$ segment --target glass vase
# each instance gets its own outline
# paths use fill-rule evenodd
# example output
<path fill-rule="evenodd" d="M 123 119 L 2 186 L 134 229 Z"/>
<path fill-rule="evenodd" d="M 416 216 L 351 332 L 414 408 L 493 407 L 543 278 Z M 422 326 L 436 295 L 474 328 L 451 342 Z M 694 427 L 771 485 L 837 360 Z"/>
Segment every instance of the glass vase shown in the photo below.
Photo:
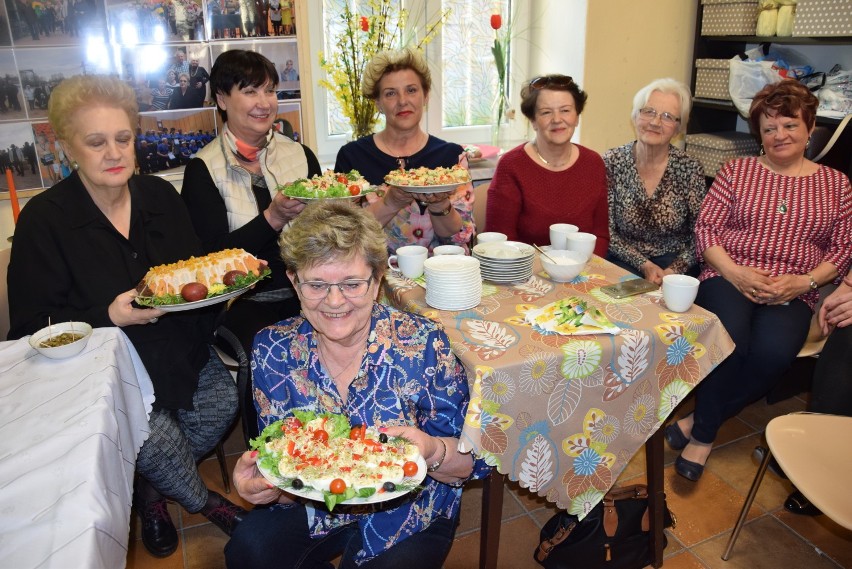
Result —
<path fill-rule="evenodd" d="M 510 110 L 509 101 L 504 89 L 499 89 L 492 106 L 491 139 L 491 145 L 504 150 L 509 138 L 510 124 L 507 118 L 507 114 Z"/>

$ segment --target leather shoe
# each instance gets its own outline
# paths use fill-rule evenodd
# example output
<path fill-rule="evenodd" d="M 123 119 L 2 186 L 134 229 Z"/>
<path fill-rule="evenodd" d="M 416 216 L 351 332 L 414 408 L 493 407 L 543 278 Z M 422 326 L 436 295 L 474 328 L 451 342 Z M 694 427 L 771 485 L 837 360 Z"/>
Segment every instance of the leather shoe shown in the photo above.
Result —
<path fill-rule="evenodd" d="M 201 513 L 205 515 L 209 520 L 227 535 L 231 536 L 236 527 L 244 518 L 248 513 L 246 510 L 234 504 L 215 492 L 209 491 L 208 503 Z"/>
<path fill-rule="evenodd" d="M 686 437 L 676 422 L 666 427 L 664 433 L 665 439 L 671 449 L 676 450 L 681 450 L 686 447 L 690 439 Z"/>
<path fill-rule="evenodd" d="M 785 479 L 789 479 L 774 457 L 771 457 L 767 466 L 767 469 L 780 478 Z M 767 451 L 766 447 L 760 446 L 756 446 L 752 454 L 752 456 L 761 464 Z"/>
<path fill-rule="evenodd" d="M 704 465 L 684 459 L 682 456 L 678 456 L 675 462 L 675 471 L 683 477 L 695 482 L 701 478 L 704 470 Z"/>
<path fill-rule="evenodd" d="M 165 498 L 146 502 L 137 502 L 134 506 L 142 522 L 141 537 L 144 546 L 151 555 L 160 558 L 167 557 L 176 551 L 178 544 L 178 536 L 174 525 L 170 517 Z"/>
<path fill-rule="evenodd" d="M 785 509 L 794 514 L 812 516 L 820 515 L 823 513 L 815 506 L 799 491 L 797 489 L 789 495 L 784 504 Z"/>

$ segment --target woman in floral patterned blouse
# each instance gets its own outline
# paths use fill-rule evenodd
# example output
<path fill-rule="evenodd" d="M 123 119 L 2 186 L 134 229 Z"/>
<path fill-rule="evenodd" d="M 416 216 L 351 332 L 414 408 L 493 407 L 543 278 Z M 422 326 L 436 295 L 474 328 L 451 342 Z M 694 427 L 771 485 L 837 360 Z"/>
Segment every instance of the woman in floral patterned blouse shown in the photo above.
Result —
<path fill-rule="evenodd" d="M 691 95 L 686 85 L 672 79 L 658 79 L 639 90 L 634 97 L 632 119 L 636 133 L 636 140 L 623 146 L 611 149 L 603 155 L 607 173 L 610 241 L 608 260 L 657 284 L 661 284 L 663 275 L 677 273 L 698 275 L 695 255 L 694 226 L 706 189 L 704 172 L 699 162 L 671 144 L 671 140 L 685 129 L 691 107 Z"/>
<path fill-rule="evenodd" d="M 234 483 L 240 495 L 251 503 L 273 505 L 255 509 L 240 525 L 225 550 L 228 567 L 313 568 L 343 554 L 339 567 L 440 568 L 451 546 L 458 518 L 462 484 L 468 479 L 482 477 L 490 470 L 483 462 L 457 450 L 469 398 L 465 370 L 451 352 L 448 337 L 437 323 L 374 302 L 388 260 L 382 227 L 366 210 L 327 201 L 307 207 L 281 238 L 282 257 L 302 303 L 302 315 L 264 329 L 257 335 L 252 356 L 254 395 L 261 428 L 298 410 L 348 415 L 350 423 L 379 427 L 390 436 L 404 436 L 415 443 L 430 469 L 420 491 L 366 510 L 338 506 L 332 514 L 319 502 L 300 502 L 266 483 L 255 468 L 257 452 L 243 454 L 234 470 Z"/>

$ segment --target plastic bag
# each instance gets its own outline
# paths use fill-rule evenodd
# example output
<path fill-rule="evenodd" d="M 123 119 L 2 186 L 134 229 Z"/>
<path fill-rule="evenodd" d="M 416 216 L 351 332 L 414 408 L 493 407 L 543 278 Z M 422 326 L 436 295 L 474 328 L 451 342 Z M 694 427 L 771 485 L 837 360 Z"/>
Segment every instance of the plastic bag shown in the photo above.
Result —
<path fill-rule="evenodd" d="M 737 57 L 730 60 L 729 84 L 729 91 L 732 100 L 737 109 L 743 117 L 747 117 L 752 100 L 755 94 L 767 84 L 774 83 L 781 81 L 782 77 L 772 61 L 743 61 Z"/>

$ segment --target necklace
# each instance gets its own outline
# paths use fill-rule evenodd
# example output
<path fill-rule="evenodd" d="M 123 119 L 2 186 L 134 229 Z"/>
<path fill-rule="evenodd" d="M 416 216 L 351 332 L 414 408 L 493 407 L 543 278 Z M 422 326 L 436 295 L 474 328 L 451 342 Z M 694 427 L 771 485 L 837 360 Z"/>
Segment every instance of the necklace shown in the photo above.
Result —
<path fill-rule="evenodd" d="M 537 143 L 535 141 L 531 143 L 534 151 L 541 162 L 553 168 L 558 168 L 564 165 L 569 163 L 571 159 L 573 151 L 573 145 L 569 142 L 569 149 L 567 158 L 564 162 L 556 163 L 552 164 L 541 155 L 538 149 Z"/>
<path fill-rule="evenodd" d="M 789 209 L 787 199 L 787 193 L 788 189 L 785 184 L 784 192 L 782 196 L 781 203 L 776 207 L 776 212 L 782 215 L 786 214 Z M 799 169 L 794 177 L 798 178 L 801 174 L 805 160 L 804 156 L 802 156 Z M 766 165 L 769 170 L 778 175 L 783 175 L 770 166 L 765 160 L 763 165 Z M 776 187 L 777 190 L 777 184 Z"/>
<path fill-rule="evenodd" d="M 336 382 L 350 367 L 354 363 L 360 363 L 361 358 L 354 358 L 340 370 L 336 374 L 332 372 L 328 364 L 330 361 L 325 352 L 320 341 L 317 341 L 318 352 L 332 380 Z"/>

